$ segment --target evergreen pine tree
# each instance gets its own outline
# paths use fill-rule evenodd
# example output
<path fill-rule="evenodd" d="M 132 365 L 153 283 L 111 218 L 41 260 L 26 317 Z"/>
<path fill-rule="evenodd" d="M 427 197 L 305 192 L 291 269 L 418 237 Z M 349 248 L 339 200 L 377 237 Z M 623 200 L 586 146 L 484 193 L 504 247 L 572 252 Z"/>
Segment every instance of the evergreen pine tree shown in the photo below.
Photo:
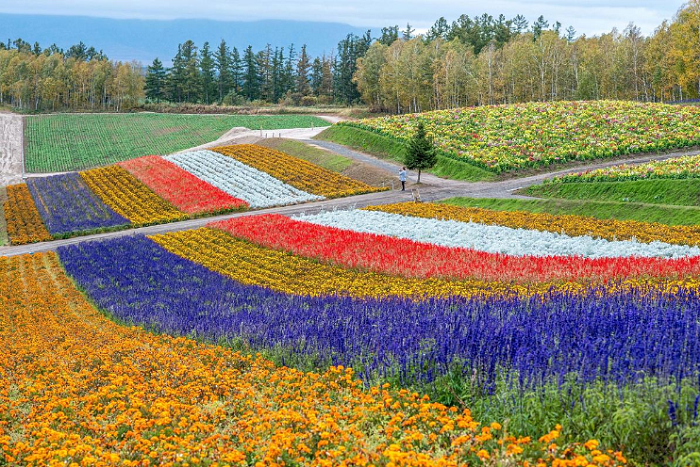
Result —
<path fill-rule="evenodd" d="M 264 49 L 256 54 L 256 58 L 257 62 L 261 85 L 260 86 L 260 98 L 266 101 L 270 101 L 274 100 L 274 85 L 272 64 L 273 54 L 271 46 L 269 42 Z"/>
<path fill-rule="evenodd" d="M 224 39 L 222 39 L 219 46 L 214 54 L 214 61 L 217 74 L 216 80 L 216 84 L 218 92 L 218 99 L 220 103 L 223 99 L 229 92 L 233 86 L 232 81 L 231 58 L 229 49 Z"/>
<path fill-rule="evenodd" d="M 295 86 L 295 73 L 296 53 L 294 48 L 294 44 L 290 44 L 288 55 L 285 65 L 284 69 L 283 88 L 283 92 L 286 94 L 293 91 Z"/>
<path fill-rule="evenodd" d="M 404 162 L 406 167 L 411 170 L 418 170 L 418 184 L 420 180 L 421 171 L 427 169 L 434 167 L 437 162 L 437 155 L 432 141 L 427 138 L 425 128 L 423 123 L 419 121 L 415 134 L 408 143 L 406 150 Z"/>
<path fill-rule="evenodd" d="M 184 69 L 182 88 L 183 96 L 186 102 L 197 102 L 201 96 L 201 79 L 197 49 L 193 41 L 189 40 L 182 45 L 182 57 Z"/>
<path fill-rule="evenodd" d="M 252 46 L 248 46 L 245 51 L 243 60 L 244 72 L 244 77 L 242 89 L 242 93 L 245 98 L 251 101 L 260 98 L 260 80 L 256 56 L 252 50 Z"/>
<path fill-rule="evenodd" d="M 311 66 L 309 58 L 306 49 L 306 45 L 302 45 L 301 52 L 296 68 L 296 76 L 295 91 L 302 97 L 310 94 L 309 75 L 309 70 Z"/>
<path fill-rule="evenodd" d="M 201 58 L 199 63 L 201 72 L 201 94 L 202 100 L 205 104 L 209 104 L 214 100 L 216 93 L 216 87 L 215 64 L 214 59 L 210 51 L 210 47 L 208 42 L 204 42 L 201 53 Z"/>
<path fill-rule="evenodd" d="M 152 101 L 159 102 L 165 98 L 165 91 L 167 75 L 167 72 L 158 58 L 155 58 L 152 65 L 148 66 L 145 81 L 145 93 L 147 98 Z"/>
<path fill-rule="evenodd" d="M 272 70 L 273 92 L 273 102 L 279 102 L 285 94 L 284 83 L 284 48 L 275 48 L 272 60 Z"/>
<path fill-rule="evenodd" d="M 402 31 L 402 37 L 404 41 L 408 41 L 412 39 L 414 37 L 413 35 L 415 31 L 415 29 L 409 24 L 411 23 L 407 23 L 406 29 Z"/>
<path fill-rule="evenodd" d="M 185 80 L 185 65 L 182 52 L 182 44 L 179 44 L 177 53 L 176 54 L 172 61 L 172 66 L 166 82 L 167 95 L 167 99 L 172 102 L 182 102 L 183 95 L 182 91 Z"/>
<path fill-rule="evenodd" d="M 323 83 L 323 64 L 322 60 L 318 57 L 316 57 L 313 62 L 311 69 L 311 76 L 310 85 L 312 93 L 316 96 L 320 96 Z"/>
<path fill-rule="evenodd" d="M 231 52 L 230 60 L 231 78 L 232 89 L 235 93 L 239 93 L 241 91 L 243 82 L 243 65 L 238 49 L 234 46 Z"/>

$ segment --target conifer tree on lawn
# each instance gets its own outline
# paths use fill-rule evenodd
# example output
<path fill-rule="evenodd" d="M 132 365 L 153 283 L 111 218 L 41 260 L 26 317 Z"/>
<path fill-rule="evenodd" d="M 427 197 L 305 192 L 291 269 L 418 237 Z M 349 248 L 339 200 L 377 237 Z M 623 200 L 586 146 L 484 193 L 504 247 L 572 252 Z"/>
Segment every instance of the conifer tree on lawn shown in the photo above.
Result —
<path fill-rule="evenodd" d="M 435 166 L 437 162 L 437 155 L 432 141 L 427 137 L 423 122 L 419 122 L 417 129 L 414 135 L 408 143 L 405 156 L 405 166 L 410 170 L 418 170 L 418 177 L 417 182 L 420 183 L 420 179 L 421 171 Z"/>

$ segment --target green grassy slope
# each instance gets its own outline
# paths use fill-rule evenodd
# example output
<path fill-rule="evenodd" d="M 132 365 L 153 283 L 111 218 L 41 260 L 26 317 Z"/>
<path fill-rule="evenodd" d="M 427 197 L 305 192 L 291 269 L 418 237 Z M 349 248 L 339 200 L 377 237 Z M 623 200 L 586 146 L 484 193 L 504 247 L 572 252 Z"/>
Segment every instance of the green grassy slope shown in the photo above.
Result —
<path fill-rule="evenodd" d="M 269 130 L 301 127 L 326 126 L 327 122 L 313 116 L 287 115 L 260 116 L 234 115 L 219 116 L 215 115 L 142 114 L 64 114 L 27 117 L 25 138 L 27 145 L 25 163 L 27 172 L 51 172 L 77 170 L 109 164 L 149 154 L 165 154 L 185 149 L 215 140 L 234 127 L 261 128 Z"/>
<path fill-rule="evenodd" d="M 269 138 L 257 144 L 275 149 L 307 161 L 324 168 L 339 173 L 346 169 L 353 164 L 353 160 L 330 152 L 317 147 L 313 147 L 299 141 L 283 139 Z"/>
<path fill-rule="evenodd" d="M 357 128 L 343 125 L 336 125 L 329 128 L 315 138 L 337 143 L 381 158 L 393 160 L 399 163 L 403 163 L 404 147 L 398 140 Z M 494 180 L 497 175 L 472 165 L 442 156 L 438 156 L 438 162 L 435 167 L 427 172 L 445 178 L 468 181 Z"/>
<path fill-rule="evenodd" d="M 658 204 L 690 206 L 700 206 L 700 179 L 685 179 L 683 180 L 654 180 L 611 182 L 592 182 L 547 184 L 530 187 L 527 191 L 528 195 L 538 197 L 580 200 L 591 200 Z"/>
<path fill-rule="evenodd" d="M 537 199 L 531 200 L 521 199 L 463 198 L 459 197 L 440 201 L 444 203 L 467 207 L 478 207 L 502 211 L 525 211 L 539 213 L 547 213 L 557 215 L 565 214 L 586 216 L 604 219 L 631 220 L 647 222 L 656 222 L 669 225 L 700 225 L 700 208 L 685 206 L 651 205 L 651 204 L 605 201 L 566 200 L 558 199 Z"/>

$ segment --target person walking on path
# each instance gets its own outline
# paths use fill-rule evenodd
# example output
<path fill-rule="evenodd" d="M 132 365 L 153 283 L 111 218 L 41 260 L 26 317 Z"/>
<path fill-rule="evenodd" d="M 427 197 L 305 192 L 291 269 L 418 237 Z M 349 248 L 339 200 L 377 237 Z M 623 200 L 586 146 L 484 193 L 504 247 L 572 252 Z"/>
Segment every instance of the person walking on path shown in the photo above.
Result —
<path fill-rule="evenodd" d="M 406 167 L 402 167 L 400 171 L 399 172 L 399 179 L 402 185 L 402 190 L 400 191 L 405 191 L 405 185 L 407 178 L 407 176 Z"/>

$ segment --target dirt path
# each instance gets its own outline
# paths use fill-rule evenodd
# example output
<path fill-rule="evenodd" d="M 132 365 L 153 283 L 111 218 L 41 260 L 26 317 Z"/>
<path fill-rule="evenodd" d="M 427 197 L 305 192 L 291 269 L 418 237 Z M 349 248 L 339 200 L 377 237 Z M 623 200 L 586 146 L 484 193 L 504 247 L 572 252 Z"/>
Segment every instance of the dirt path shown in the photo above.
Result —
<path fill-rule="evenodd" d="M 23 121 L 21 116 L 10 113 L 0 113 L 0 185 L 4 186 L 21 182 L 23 173 Z"/>
<path fill-rule="evenodd" d="M 342 121 L 346 121 L 348 119 L 347 118 L 339 116 L 333 115 L 315 115 L 319 118 L 329 122 L 333 124 L 338 123 Z"/>

